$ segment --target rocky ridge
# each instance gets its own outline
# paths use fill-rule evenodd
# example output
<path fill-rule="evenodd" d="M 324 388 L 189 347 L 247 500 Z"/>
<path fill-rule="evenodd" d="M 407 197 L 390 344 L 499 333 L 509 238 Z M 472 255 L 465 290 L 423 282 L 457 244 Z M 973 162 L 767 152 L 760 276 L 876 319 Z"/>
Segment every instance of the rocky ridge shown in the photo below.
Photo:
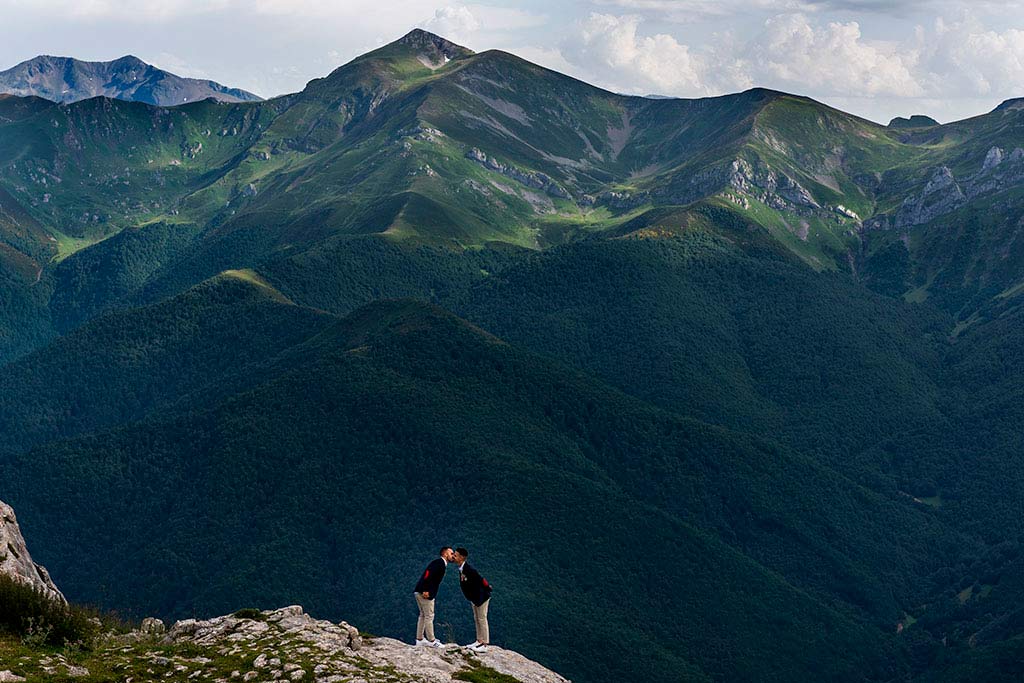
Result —
<path fill-rule="evenodd" d="M 244 90 L 228 87 L 207 79 L 185 78 L 157 68 L 131 55 L 107 62 L 89 62 L 67 57 L 41 55 L 0 72 L 0 91 L 21 97 L 36 96 L 56 102 L 69 103 L 100 96 L 164 106 L 171 106 L 211 98 L 225 102 L 257 101 L 261 98 Z"/>

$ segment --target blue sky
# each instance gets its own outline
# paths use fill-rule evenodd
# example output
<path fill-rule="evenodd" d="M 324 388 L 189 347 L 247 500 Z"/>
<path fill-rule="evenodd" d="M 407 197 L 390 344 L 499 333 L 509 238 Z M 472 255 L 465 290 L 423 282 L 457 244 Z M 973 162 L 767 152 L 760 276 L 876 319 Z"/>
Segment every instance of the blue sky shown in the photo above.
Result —
<path fill-rule="evenodd" d="M 267 96 L 292 92 L 355 56 L 396 38 L 416 26 L 424 27 L 476 50 L 502 49 L 609 89 L 624 93 L 701 97 L 761 86 L 804 94 L 883 123 L 894 116 L 924 113 L 946 122 L 988 111 L 1003 100 L 1024 95 L 1024 0 L 1003 2 L 943 0 L 611 0 L 453 2 L 418 0 L 0 0 L 0 70 L 41 53 L 100 60 L 131 54 L 181 75 L 206 77 Z"/>

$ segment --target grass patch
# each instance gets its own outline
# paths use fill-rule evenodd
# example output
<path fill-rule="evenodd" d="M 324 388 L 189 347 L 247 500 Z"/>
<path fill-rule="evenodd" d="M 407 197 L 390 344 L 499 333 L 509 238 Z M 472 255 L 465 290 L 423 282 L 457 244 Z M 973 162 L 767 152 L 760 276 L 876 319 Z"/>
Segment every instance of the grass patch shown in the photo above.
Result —
<path fill-rule="evenodd" d="M 475 683 L 522 683 L 517 678 L 497 671 L 491 668 L 481 665 L 475 665 L 473 668 L 461 670 L 453 674 L 453 679 Z"/>
<path fill-rule="evenodd" d="M 79 237 L 71 236 L 57 230 L 51 230 L 51 234 L 56 241 L 57 253 L 53 258 L 54 262 L 60 262 L 79 251 L 102 241 L 116 233 L 99 236 L 93 236 Z"/>
<path fill-rule="evenodd" d="M 221 275 L 243 281 L 253 285 L 263 291 L 274 300 L 280 303 L 293 305 L 293 302 L 257 273 L 250 269 L 232 269 L 224 271 Z"/>

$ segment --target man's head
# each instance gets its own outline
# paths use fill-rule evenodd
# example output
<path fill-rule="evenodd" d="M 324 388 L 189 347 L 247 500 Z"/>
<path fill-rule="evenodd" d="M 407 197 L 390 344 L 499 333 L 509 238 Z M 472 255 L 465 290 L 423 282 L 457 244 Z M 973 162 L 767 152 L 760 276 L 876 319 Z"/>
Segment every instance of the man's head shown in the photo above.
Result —
<path fill-rule="evenodd" d="M 462 547 L 457 547 L 454 552 L 454 559 L 456 563 L 460 565 L 464 563 L 468 557 L 469 552 L 466 548 Z"/>
<path fill-rule="evenodd" d="M 440 551 L 440 556 L 446 561 L 451 562 L 455 560 L 453 548 L 449 546 L 443 546 Z"/>

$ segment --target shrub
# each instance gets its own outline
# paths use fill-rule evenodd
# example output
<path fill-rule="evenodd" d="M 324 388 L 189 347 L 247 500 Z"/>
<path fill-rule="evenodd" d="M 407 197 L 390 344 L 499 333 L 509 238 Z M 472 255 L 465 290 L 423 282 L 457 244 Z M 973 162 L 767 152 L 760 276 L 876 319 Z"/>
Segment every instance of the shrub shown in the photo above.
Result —
<path fill-rule="evenodd" d="M 267 617 L 258 609 L 254 608 L 244 608 L 237 611 L 232 615 L 236 618 L 262 621 L 266 621 Z"/>
<path fill-rule="evenodd" d="M 98 615 L 84 608 L 68 605 L 52 599 L 40 589 L 5 575 L 0 575 L 0 632 L 19 637 L 29 646 L 58 646 L 73 645 L 89 649 L 100 630 Z"/>

